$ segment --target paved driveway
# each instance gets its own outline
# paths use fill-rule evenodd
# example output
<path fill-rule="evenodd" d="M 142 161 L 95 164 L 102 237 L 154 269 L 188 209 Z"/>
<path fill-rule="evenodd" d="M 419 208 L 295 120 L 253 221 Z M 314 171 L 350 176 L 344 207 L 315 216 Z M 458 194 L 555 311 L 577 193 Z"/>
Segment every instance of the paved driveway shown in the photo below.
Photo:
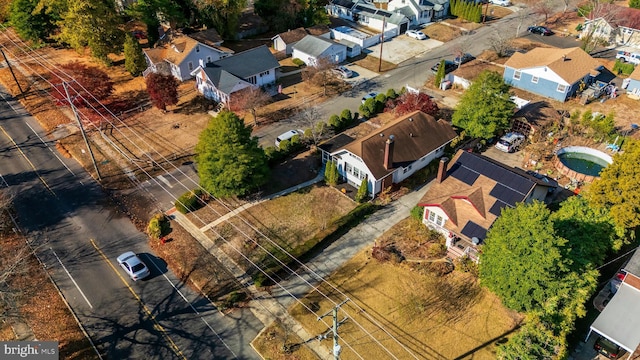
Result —
<path fill-rule="evenodd" d="M 554 47 L 561 48 L 565 48 L 580 47 L 582 42 L 574 37 L 570 37 L 564 36 L 557 34 L 549 36 L 544 36 L 537 34 L 533 34 L 526 32 L 522 37 L 530 40 L 546 44 Z"/>
<path fill-rule="evenodd" d="M 382 45 L 382 59 L 395 64 L 401 63 L 427 51 L 440 46 L 444 43 L 433 39 L 419 40 L 411 38 L 406 35 L 400 35 L 388 41 L 363 50 L 363 53 L 380 59 L 380 48 Z"/>
<path fill-rule="evenodd" d="M 523 168 L 523 154 L 521 150 L 517 151 L 513 153 L 507 153 L 499 150 L 494 147 L 495 146 L 491 146 L 482 154 L 490 158 L 512 167 L 516 167 Z"/>

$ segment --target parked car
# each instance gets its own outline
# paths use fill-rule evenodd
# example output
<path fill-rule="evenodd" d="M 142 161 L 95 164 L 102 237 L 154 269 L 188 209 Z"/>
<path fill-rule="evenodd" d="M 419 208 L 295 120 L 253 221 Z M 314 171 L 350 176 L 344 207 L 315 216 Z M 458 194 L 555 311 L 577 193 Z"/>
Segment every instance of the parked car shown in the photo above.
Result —
<path fill-rule="evenodd" d="M 631 63 L 635 65 L 640 65 L 640 53 L 632 52 L 621 50 L 619 50 L 616 55 L 616 59 L 618 59 L 622 61 L 623 62 L 627 62 Z"/>
<path fill-rule="evenodd" d="M 510 0 L 490 0 L 489 2 L 496 5 L 503 6 L 510 6 L 511 4 Z"/>
<path fill-rule="evenodd" d="M 608 339 L 603 337 L 599 337 L 596 341 L 594 345 L 594 349 L 599 353 L 605 356 L 610 359 L 618 359 L 627 352 L 619 346 Z"/>
<path fill-rule="evenodd" d="M 132 280 L 136 281 L 140 279 L 143 279 L 150 275 L 150 272 L 148 268 L 140 258 L 133 252 L 129 251 L 124 253 L 117 257 L 117 261 L 120 266 L 124 269 L 127 274 Z"/>
<path fill-rule="evenodd" d="M 466 53 L 461 56 L 457 56 L 454 60 L 455 65 L 464 64 L 469 62 L 475 59 L 476 58 L 472 55 L 468 53 Z"/>
<path fill-rule="evenodd" d="M 623 270 L 620 270 L 610 281 L 609 283 L 610 287 L 610 292 L 614 294 L 617 292 L 625 278 L 627 273 Z"/>
<path fill-rule="evenodd" d="M 347 78 L 349 78 L 353 76 L 353 72 L 351 70 L 344 66 L 340 66 L 335 69 L 334 70 L 335 73 L 340 76 L 346 79 Z"/>
<path fill-rule="evenodd" d="M 453 61 L 447 60 L 445 60 L 445 73 L 448 73 L 454 71 L 457 67 L 457 63 L 456 65 Z M 433 73 L 437 73 L 440 65 L 440 62 L 437 62 L 431 69 L 431 70 Z"/>
<path fill-rule="evenodd" d="M 275 146 L 279 148 L 280 142 L 281 142 L 285 140 L 289 140 L 295 136 L 302 136 L 304 132 L 301 130 L 290 130 L 278 136 L 275 141 Z"/>
<path fill-rule="evenodd" d="M 406 33 L 406 35 L 413 38 L 418 40 L 422 40 L 427 39 L 427 37 L 422 31 L 414 30 L 408 30 Z"/>
<path fill-rule="evenodd" d="M 363 96 L 362 101 L 363 105 L 365 103 L 367 99 L 371 98 L 375 98 L 378 94 L 377 92 L 371 92 Z"/>
<path fill-rule="evenodd" d="M 495 147 L 499 150 L 506 152 L 511 153 L 517 150 L 521 145 L 525 139 L 524 135 L 516 132 L 510 132 L 500 138 L 496 144 Z"/>
<path fill-rule="evenodd" d="M 526 173 L 540 180 L 541 180 L 549 185 L 549 190 L 547 192 L 552 193 L 556 190 L 558 186 L 558 182 L 554 179 L 547 176 L 531 170 L 527 170 Z"/>
<path fill-rule="evenodd" d="M 541 26 L 532 26 L 528 27 L 527 31 L 534 34 L 538 34 L 544 36 L 548 36 L 553 35 L 553 32 L 549 29 L 547 27 Z"/>

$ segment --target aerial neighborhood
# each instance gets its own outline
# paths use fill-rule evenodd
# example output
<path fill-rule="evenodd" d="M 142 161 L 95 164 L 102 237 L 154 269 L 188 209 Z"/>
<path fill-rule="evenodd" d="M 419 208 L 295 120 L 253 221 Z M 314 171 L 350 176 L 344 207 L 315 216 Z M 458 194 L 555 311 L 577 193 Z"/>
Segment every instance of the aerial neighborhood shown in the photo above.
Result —
<path fill-rule="evenodd" d="M 0 358 L 105 359 L 633 359 L 640 357 L 640 130 L 640 0 L 365 0 L 216 2 L 188 0 L 48 1 L 8 0 L 0 13 L 4 23 L 0 40 L 1 179 L 0 306 Z"/>

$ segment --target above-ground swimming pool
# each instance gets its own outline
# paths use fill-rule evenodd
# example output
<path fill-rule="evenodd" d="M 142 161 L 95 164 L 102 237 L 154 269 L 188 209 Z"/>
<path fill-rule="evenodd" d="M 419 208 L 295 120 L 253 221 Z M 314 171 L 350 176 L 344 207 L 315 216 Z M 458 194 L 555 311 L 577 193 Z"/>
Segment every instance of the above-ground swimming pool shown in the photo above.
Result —
<path fill-rule="evenodd" d="M 557 153 L 555 165 L 559 172 L 568 177 L 580 181 L 591 182 L 598 177 L 601 170 L 613 162 L 612 157 L 601 151 L 587 147 L 575 146 L 571 146 L 560 149 Z"/>

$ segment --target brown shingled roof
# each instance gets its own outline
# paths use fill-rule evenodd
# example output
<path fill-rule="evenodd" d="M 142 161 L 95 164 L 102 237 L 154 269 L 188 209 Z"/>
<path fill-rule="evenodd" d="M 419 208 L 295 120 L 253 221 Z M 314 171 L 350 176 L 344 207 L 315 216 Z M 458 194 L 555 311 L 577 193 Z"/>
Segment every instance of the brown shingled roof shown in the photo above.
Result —
<path fill-rule="evenodd" d="M 190 37 L 203 44 L 210 46 L 215 47 L 221 44 L 223 40 L 219 34 L 214 28 L 204 30 L 188 35 Z"/>
<path fill-rule="evenodd" d="M 529 68 L 540 67 L 546 67 L 557 74 L 568 83 L 572 84 L 602 65 L 581 49 L 576 47 L 567 49 L 547 48 L 535 48 L 524 54 L 517 52 L 510 57 L 505 64 L 505 66 L 520 70 Z"/>
<path fill-rule="evenodd" d="M 636 66 L 635 70 L 630 74 L 629 78 L 632 79 L 636 80 L 640 80 L 640 66 Z"/>
<path fill-rule="evenodd" d="M 489 229 L 498 216 L 489 211 L 498 200 L 489 193 L 499 182 L 480 173 L 475 181 L 470 185 L 453 176 L 448 175 L 442 182 L 434 182 L 429 189 L 418 203 L 419 206 L 436 206 L 442 209 L 450 219 L 444 224 L 445 228 L 457 234 L 463 238 L 467 238 L 461 232 L 470 220 L 485 229 Z M 447 166 L 447 174 L 450 173 L 464 151 L 459 150 Z M 515 170 L 502 164 L 492 161 L 497 165 L 509 170 Z M 482 159 L 489 160 L 481 155 L 472 154 Z"/>
<path fill-rule="evenodd" d="M 318 36 L 328 33 L 332 30 L 326 25 L 318 24 L 320 25 L 315 25 L 306 29 L 307 33 L 311 35 Z"/>
<path fill-rule="evenodd" d="M 420 111 L 416 111 L 396 119 L 377 131 L 363 138 L 354 141 L 343 148 L 362 158 L 374 177 L 380 179 L 394 171 L 398 166 L 407 166 L 425 155 L 430 153 L 455 138 L 456 133 L 448 122 L 441 120 L 436 121 L 434 117 Z M 392 134 L 394 138 L 393 164 L 388 171 L 383 165 L 384 159 L 385 142 Z"/>
<path fill-rule="evenodd" d="M 155 64 L 159 63 L 165 60 L 175 64 L 180 64 L 184 59 L 199 42 L 187 36 L 181 35 L 172 38 L 170 42 L 160 45 L 152 49 L 143 49 L 151 61 Z"/>
<path fill-rule="evenodd" d="M 295 29 L 285 32 L 278 34 L 285 44 L 288 44 L 296 42 L 308 35 L 306 31 L 303 27 L 302 27 Z"/>

